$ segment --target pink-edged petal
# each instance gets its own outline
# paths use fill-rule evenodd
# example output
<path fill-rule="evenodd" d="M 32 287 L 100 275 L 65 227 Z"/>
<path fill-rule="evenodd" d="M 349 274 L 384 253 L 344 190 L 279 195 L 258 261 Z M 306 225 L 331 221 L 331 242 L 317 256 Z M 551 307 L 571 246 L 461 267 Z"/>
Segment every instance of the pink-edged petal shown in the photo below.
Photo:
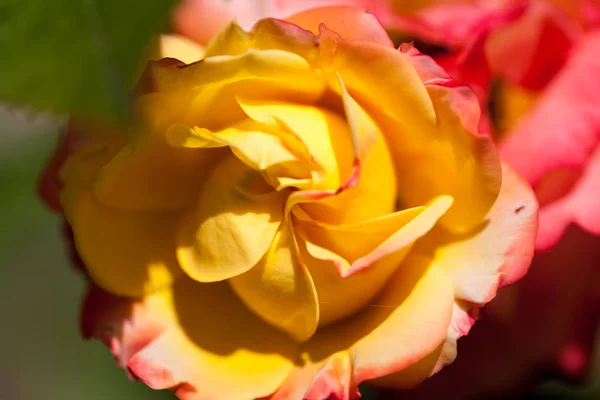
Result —
<path fill-rule="evenodd" d="M 82 321 L 82 332 L 85 337 L 99 339 L 108 345 L 120 364 L 128 369 L 131 374 L 155 389 L 172 389 L 179 398 L 187 400 L 202 400 L 208 398 L 232 400 L 244 400 L 270 395 L 279 387 L 291 370 L 296 350 L 293 342 L 249 312 L 225 283 L 201 284 L 182 278 L 173 288 L 154 293 L 138 300 L 131 300 L 120 298 L 92 287 L 86 300 Z"/>
<path fill-rule="evenodd" d="M 600 33 L 590 34 L 577 46 L 567 64 L 548 87 L 536 106 L 532 110 L 499 145 L 499 151 L 503 160 L 511 164 L 527 180 L 534 186 L 549 172 L 562 168 L 579 168 L 583 166 L 594 149 L 600 141 L 600 107 L 600 81 L 592 78 L 600 67 L 600 59 L 596 56 L 600 51 Z M 543 157 L 535 156 L 543 153 Z"/>
<path fill-rule="evenodd" d="M 186 400 L 220 399 L 227 400 L 243 400 L 263 397 L 271 394 L 279 387 L 291 370 L 295 353 L 295 346 L 291 340 L 249 312 L 225 283 L 202 284 L 184 280 L 173 289 L 172 302 L 172 311 L 176 317 L 176 323 L 130 359 L 128 367 L 133 374 L 154 389 L 172 389 L 179 398 Z"/>
<path fill-rule="evenodd" d="M 440 270 L 429 265 L 427 260 L 416 257 L 405 260 L 400 269 L 399 273 L 392 277 L 381 295 L 376 298 L 365 313 L 349 322 L 353 327 L 367 334 L 350 347 L 354 369 L 354 378 L 357 383 L 403 370 L 428 355 L 444 340 L 451 316 L 453 291 L 447 276 Z"/>
<path fill-rule="evenodd" d="M 159 304 L 155 302 L 154 307 L 150 310 L 148 306 L 139 301 L 116 296 L 105 291 L 94 284 L 89 284 L 81 311 L 80 328 L 82 336 L 86 339 L 97 339 L 103 342 L 109 349 L 115 358 L 115 360 L 121 367 L 126 368 L 130 358 L 144 347 L 164 330 L 167 324 Z"/>
<path fill-rule="evenodd" d="M 560 378 L 580 383 L 588 374 L 592 364 L 594 343 L 597 335 L 600 318 L 600 297 L 597 289 L 600 282 L 597 260 L 600 255 L 600 239 L 577 228 L 571 228 L 558 245 L 548 252 L 536 255 L 529 272 L 520 282 L 500 291 L 499 296 L 483 309 L 482 316 L 468 336 L 459 341 L 459 353 L 455 362 L 412 391 L 390 393 L 389 398 L 407 400 L 426 400 L 440 398 L 455 400 L 495 397 L 500 398 L 532 388 L 543 380 Z"/>
<path fill-rule="evenodd" d="M 286 18 L 286 20 L 316 34 L 319 33 L 321 23 L 325 26 L 340 35 L 343 39 L 348 40 L 367 41 L 384 45 L 390 47 L 394 46 L 392 42 L 382 25 L 374 15 L 360 8 L 344 6 L 332 6 L 330 7 L 323 7 L 307 10 Z"/>
<path fill-rule="evenodd" d="M 446 366 L 452 363 L 456 359 L 457 353 L 457 340 L 461 337 L 468 334 L 471 328 L 479 316 L 478 308 L 468 305 L 463 302 L 455 302 L 454 305 L 450 325 L 447 331 L 446 339 L 425 357 L 401 371 L 373 380 L 372 383 L 380 387 L 395 388 L 404 389 L 416 386 L 425 380 L 436 374 Z"/>
<path fill-rule="evenodd" d="M 479 308 L 494 297 L 499 287 L 512 283 L 521 278 L 526 272 L 532 259 L 535 234 L 537 227 L 537 203 L 531 188 L 508 166 L 504 164 L 502 189 L 484 224 L 469 234 L 459 237 L 452 235 L 445 239 L 441 229 L 431 233 L 423 245 L 427 248 L 427 240 L 431 240 L 435 243 L 449 243 L 436 248 L 434 264 L 448 275 L 452 282 L 456 299 L 445 341 L 429 355 L 406 371 L 402 371 L 377 381 L 384 386 L 403 388 L 411 387 L 439 371 L 445 366 L 453 362 L 457 354 L 457 339 L 468 334 L 479 315 Z"/>
<path fill-rule="evenodd" d="M 448 141 L 450 145 L 433 144 L 426 147 L 426 151 L 419 149 L 409 149 L 414 143 L 401 143 L 400 139 L 394 137 L 392 141 L 398 148 L 399 158 L 410 157 L 412 161 L 405 164 L 412 167 L 399 168 L 400 180 L 404 185 L 419 187 L 418 182 L 428 181 L 432 183 L 428 190 L 404 191 L 409 193 L 408 197 L 400 192 L 400 200 L 412 204 L 435 191 L 441 191 L 454 197 L 455 202 L 451 210 L 443 218 L 441 222 L 451 230 L 464 232 L 478 225 L 489 210 L 498 195 L 501 179 L 500 164 L 492 138 L 487 134 L 479 133 L 480 110 L 477 99 L 471 89 L 455 81 L 429 57 L 422 54 L 411 45 L 402 45 L 399 50 L 413 66 L 423 82 L 431 99 L 436 116 L 436 136 L 438 141 Z M 437 179 L 434 171 L 445 170 L 444 180 Z M 416 153 L 425 153 L 417 159 Z M 417 162 L 425 164 L 416 167 Z M 449 147 L 453 148 L 453 152 L 448 152 Z M 426 136 L 422 131 L 420 135 Z"/>
<path fill-rule="evenodd" d="M 502 188 L 497 200 L 488 214 L 486 221 L 472 232 L 461 237 L 450 234 L 444 238 L 445 234 L 441 230 L 432 242 L 437 243 L 436 259 L 439 264 L 452 278 L 457 298 L 477 304 L 484 304 L 494 297 L 498 288 L 516 281 L 525 275 L 532 259 L 537 228 L 538 203 L 532 190 L 508 165 L 504 164 Z M 448 244 L 439 247 L 439 242 Z"/>
<path fill-rule="evenodd" d="M 352 380 L 352 363 L 348 352 L 344 351 L 332 355 L 321 369 L 315 376 L 308 390 L 304 396 L 305 399 L 318 400 L 322 399 L 339 400 L 348 400 L 360 398 L 360 394 Z"/>

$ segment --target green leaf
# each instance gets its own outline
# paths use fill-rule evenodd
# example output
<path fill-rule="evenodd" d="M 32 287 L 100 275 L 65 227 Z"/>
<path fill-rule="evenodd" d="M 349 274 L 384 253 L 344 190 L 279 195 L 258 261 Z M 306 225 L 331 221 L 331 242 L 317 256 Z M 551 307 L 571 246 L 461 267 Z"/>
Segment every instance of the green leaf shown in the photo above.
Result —
<path fill-rule="evenodd" d="M 141 69 L 140 62 L 154 34 L 163 30 L 168 24 L 171 10 L 178 0 L 0 0 L 0 102 L 61 113 L 70 113 L 122 119 L 128 115 L 128 95 L 133 86 L 134 75 Z"/>

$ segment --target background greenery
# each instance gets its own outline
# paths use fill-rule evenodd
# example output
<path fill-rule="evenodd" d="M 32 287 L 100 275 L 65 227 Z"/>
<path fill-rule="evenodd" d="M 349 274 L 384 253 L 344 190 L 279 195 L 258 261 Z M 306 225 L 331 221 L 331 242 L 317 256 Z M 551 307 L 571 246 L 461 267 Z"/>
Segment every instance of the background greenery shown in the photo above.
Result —
<path fill-rule="evenodd" d="M 101 343 L 94 341 L 87 342 L 80 338 L 78 331 L 79 304 L 83 291 L 83 283 L 79 275 L 72 270 L 66 258 L 59 230 L 59 218 L 48 211 L 36 197 L 36 180 L 58 138 L 57 124 L 41 118 L 34 119 L 18 112 L 8 112 L 0 107 L 0 314 L 3 318 L 0 327 L 0 400 L 154 400 L 175 398 L 171 393 L 150 391 L 141 383 L 129 381 L 124 371 L 116 367 L 109 352 Z M 600 360 L 596 356 L 596 372 L 587 386 L 574 389 L 554 384 L 548 384 L 522 398 L 553 399 L 600 399 Z"/>

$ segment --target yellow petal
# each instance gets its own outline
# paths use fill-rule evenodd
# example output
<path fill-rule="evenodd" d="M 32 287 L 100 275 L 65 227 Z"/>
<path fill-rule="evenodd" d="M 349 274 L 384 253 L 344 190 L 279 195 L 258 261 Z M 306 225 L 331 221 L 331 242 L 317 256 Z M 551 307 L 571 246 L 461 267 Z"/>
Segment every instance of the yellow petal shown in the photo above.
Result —
<path fill-rule="evenodd" d="M 176 124 L 167 130 L 167 139 L 175 146 L 191 148 L 206 148 L 228 146 L 239 159 L 251 168 L 261 172 L 269 184 L 279 190 L 291 185 L 302 187 L 310 183 L 310 167 L 316 165 L 311 159 L 304 144 L 294 137 L 280 130 L 254 121 L 246 120 L 223 130 L 214 132 L 197 127 L 192 129 L 182 124 Z"/>
<path fill-rule="evenodd" d="M 351 136 L 347 123 L 339 116 L 328 110 L 312 106 L 272 102 L 265 101 L 261 102 L 257 101 L 251 102 L 238 99 L 239 104 L 247 115 L 254 120 L 266 124 L 275 125 L 296 135 L 306 146 L 311 155 L 322 168 L 324 172 L 322 180 L 313 183 L 313 189 L 338 189 L 351 173 L 353 159 Z"/>
<path fill-rule="evenodd" d="M 432 84 L 424 85 L 407 55 L 399 51 L 369 43 L 355 43 L 348 41 L 340 41 L 323 29 L 321 33 L 322 45 L 336 49 L 331 55 L 320 62 L 333 64 L 352 96 L 377 123 L 385 137 L 395 164 L 399 198 L 402 207 L 412 207 L 421 205 L 436 196 L 447 194 L 453 196 L 455 200 L 453 207 L 440 221 L 455 231 L 463 232 L 481 223 L 495 200 L 500 189 L 500 163 L 491 137 L 470 132 L 464 127 L 450 89 Z M 332 76 L 330 86 L 336 88 L 338 84 Z"/>
<path fill-rule="evenodd" d="M 267 185 L 260 173 L 250 168 L 233 156 L 228 156 L 216 165 L 204 183 L 199 196 L 199 201 L 194 211 L 183 218 L 177 234 L 177 257 L 182 268 L 193 279 L 203 282 L 209 282 L 227 279 L 245 272 L 257 264 L 269 248 L 282 220 L 286 191 L 277 192 Z"/>
<path fill-rule="evenodd" d="M 108 145 L 102 144 L 96 144 L 87 146 L 70 155 L 66 160 L 59 172 L 59 179 L 62 185 L 60 192 L 60 201 L 66 218 L 69 223 L 73 222 L 72 211 L 81 193 L 89 190 L 98 171 L 107 163 L 111 160 L 115 153 L 120 150 L 117 148 L 112 148 Z"/>
<path fill-rule="evenodd" d="M 451 282 L 442 271 L 430 264 L 430 259 L 410 255 L 389 279 L 385 287 L 369 304 L 363 311 L 353 317 L 319 330 L 304 348 L 305 354 L 313 363 L 345 349 L 349 349 L 353 368 L 353 383 L 358 384 L 364 381 L 387 375 L 407 368 L 430 354 L 445 340 L 453 309 L 454 299 Z"/>
<path fill-rule="evenodd" d="M 306 60 L 295 54 L 279 50 L 269 50 L 263 51 L 251 49 L 244 53 L 234 56 L 207 57 L 203 61 L 186 66 L 164 61 L 150 63 L 144 74 L 144 95 L 137 100 L 137 111 L 145 129 L 153 132 L 164 133 L 167 128 L 175 123 L 179 123 L 213 130 L 220 130 L 246 118 L 237 103 L 236 96 L 240 95 L 251 98 L 262 98 L 262 96 L 275 96 L 293 101 L 311 102 L 319 98 L 325 89 L 325 80 L 311 69 Z"/>
<path fill-rule="evenodd" d="M 158 39 L 158 46 L 155 47 L 149 58 L 151 60 L 158 60 L 164 58 L 174 58 L 188 64 L 201 60 L 203 58 L 205 49 L 199 44 L 183 36 L 172 34 L 161 34 Z"/>
<path fill-rule="evenodd" d="M 383 287 L 392 273 L 401 266 L 402 261 L 417 240 L 431 230 L 440 217 L 448 210 L 452 203 L 452 199 L 446 196 L 436 199 L 431 205 L 402 211 L 366 222 L 337 226 L 322 224 L 316 224 L 305 221 L 298 224 L 302 239 L 299 243 L 302 257 L 313 278 L 319 299 L 320 313 L 320 325 L 324 325 L 353 314 L 365 306 Z"/>
<path fill-rule="evenodd" d="M 394 211 L 397 194 L 397 187 L 393 163 L 387 143 L 375 123 L 347 91 L 343 82 L 339 76 L 341 95 L 351 135 L 355 160 L 353 166 L 359 171 L 358 182 L 347 190 L 341 192 L 334 196 L 329 196 L 317 202 L 305 203 L 301 207 L 313 217 L 318 220 L 331 223 L 344 224 L 363 221 L 382 216 Z"/>
<path fill-rule="evenodd" d="M 148 292 L 170 285 L 181 272 L 176 260 L 173 239 L 179 217 L 179 213 L 128 212 L 113 210 L 103 206 L 95 200 L 90 192 L 82 192 L 72 206 L 70 222 L 73 229 L 75 246 L 95 284 L 114 294 L 128 296 L 140 296 Z"/>
<path fill-rule="evenodd" d="M 143 139 L 125 147 L 105 166 L 99 171 L 93 186 L 93 192 L 98 201 L 106 206 L 126 210 L 153 210 L 160 209 L 175 210 L 191 206 L 197 200 L 202 183 L 212 167 L 225 153 L 221 151 L 198 149 L 175 148 L 169 145 L 162 135 L 148 135 Z"/>
<path fill-rule="evenodd" d="M 143 306 L 148 307 L 147 314 L 157 318 L 162 309 L 167 309 L 167 330 L 131 357 L 128 367 L 137 377 L 154 389 L 172 389 L 181 398 L 206 398 L 228 400 L 242 400 L 262 398 L 271 394 L 280 386 L 292 369 L 297 355 L 295 343 L 284 334 L 263 321 L 248 310 L 226 283 L 201 284 L 184 278 L 177 282 L 170 292 L 163 295 L 158 299 L 154 296 L 145 298 Z"/>
<path fill-rule="evenodd" d="M 439 195 L 448 194 L 456 198 L 453 207 L 441 221 L 454 231 L 464 232 L 480 224 L 496 199 L 500 186 L 500 164 L 491 138 L 473 133 L 464 128 L 449 89 L 435 84 L 424 84 L 407 54 L 375 43 L 346 41 L 323 26 L 318 37 L 293 25 L 275 20 L 265 20 L 259 22 L 247 36 L 247 42 L 258 48 L 294 53 L 306 60 L 327 79 L 331 90 L 339 90 L 338 73 L 354 98 L 377 123 L 389 144 L 400 188 L 398 192 L 402 208 L 421 205 Z M 335 193 L 295 193 L 290 199 L 289 208 L 296 203 L 339 194 Z M 228 54 L 227 48 L 222 51 L 217 54 Z"/>
<path fill-rule="evenodd" d="M 287 333 L 297 341 L 304 341 L 310 338 L 316 330 L 319 320 L 319 308 L 317 302 L 317 295 L 310 274 L 299 258 L 296 242 L 291 222 L 285 222 L 281 226 L 272 243 L 271 247 L 258 264 L 247 272 L 230 279 L 231 286 L 249 308 L 266 321 Z"/>

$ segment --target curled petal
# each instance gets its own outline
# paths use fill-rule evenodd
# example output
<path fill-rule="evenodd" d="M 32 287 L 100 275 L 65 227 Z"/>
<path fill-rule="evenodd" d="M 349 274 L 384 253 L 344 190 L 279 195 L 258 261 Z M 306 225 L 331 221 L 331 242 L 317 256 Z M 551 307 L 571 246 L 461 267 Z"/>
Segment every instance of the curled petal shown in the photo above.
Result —
<path fill-rule="evenodd" d="M 261 172 L 269 184 L 279 191 L 289 186 L 304 187 L 311 185 L 311 169 L 319 170 L 320 168 L 309 153 L 304 143 L 293 136 L 273 127 L 247 120 L 219 131 L 213 131 L 196 127 L 192 128 L 182 124 L 174 124 L 167 132 L 167 138 L 174 146 L 192 148 L 215 148 L 228 146 L 239 159 L 251 168 Z"/>
<path fill-rule="evenodd" d="M 342 191 L 334 196 L 326 197 L 320 201 L 303 204 L 302 208 L 314 218 L 324 222 L 345 224 L 365 221 L 385 215 L 393 211 L 396 205 L 397 184 L 394 178 L 393 162 L 386 141 L 375 123 L 352 97 L 348 92 L 340 76 L 338 75 L 340 92 L 352 143 L 354 158 L 353 163 L 354 169 L 353 173 L 360 171 L 360 176 L 355 175 L 358 181 L 350 190 Z"/>
<path fill-rule="evenodd" d="M 441 196 L 428 207 L 421 207 L 402 211 L 370 221 L 339 226 L 320 224 L 314 225 L 310 220 L 298 225 L 301 233 L 300 250 L 314 280 L 319 299 L 321 314 L 320 324 L 324 325 L 352 314 L 364 307 L 382 288 L 391 274 L 398 269 L 402 269 L 401 262 L 406 257 L 415 241 L 428 232 L 444 212 L 448 210 L 452 202 L 451 198 Z"/>
<path fill-rule="evenodd" d="M 317 107 L 283 103 L 265 102 L 249 102 L 238 99 L 242 108 L 250 118 L 259 122 L 278 126 L 283 130 L 293 134 L 305 145 L 311 157 L 321 167 L 323 176 L 318 179 L 314 179 L 311 187 L 331 189 L 337 189 L 350 174 L 352 166 L 352 146 L 347 126 L 344 120 L 334 113 Z"/>
<path fill-rule="evenodd" d="M 177 234 L 177 258 L 181 267 L 190 277 L 201 282 L 211 282 L 224 280 L 245 272 L 257 264 L 268 250 L 283 219 L 283 209 L 287 193 L 275 191 L 265 183 L 260 173 L 249 168 L 235 157 L 230 155 L 224 159 L 216 166 L 202 187 L 198 203 L 194 211 L 186 215 L 181 222 Z"/>

